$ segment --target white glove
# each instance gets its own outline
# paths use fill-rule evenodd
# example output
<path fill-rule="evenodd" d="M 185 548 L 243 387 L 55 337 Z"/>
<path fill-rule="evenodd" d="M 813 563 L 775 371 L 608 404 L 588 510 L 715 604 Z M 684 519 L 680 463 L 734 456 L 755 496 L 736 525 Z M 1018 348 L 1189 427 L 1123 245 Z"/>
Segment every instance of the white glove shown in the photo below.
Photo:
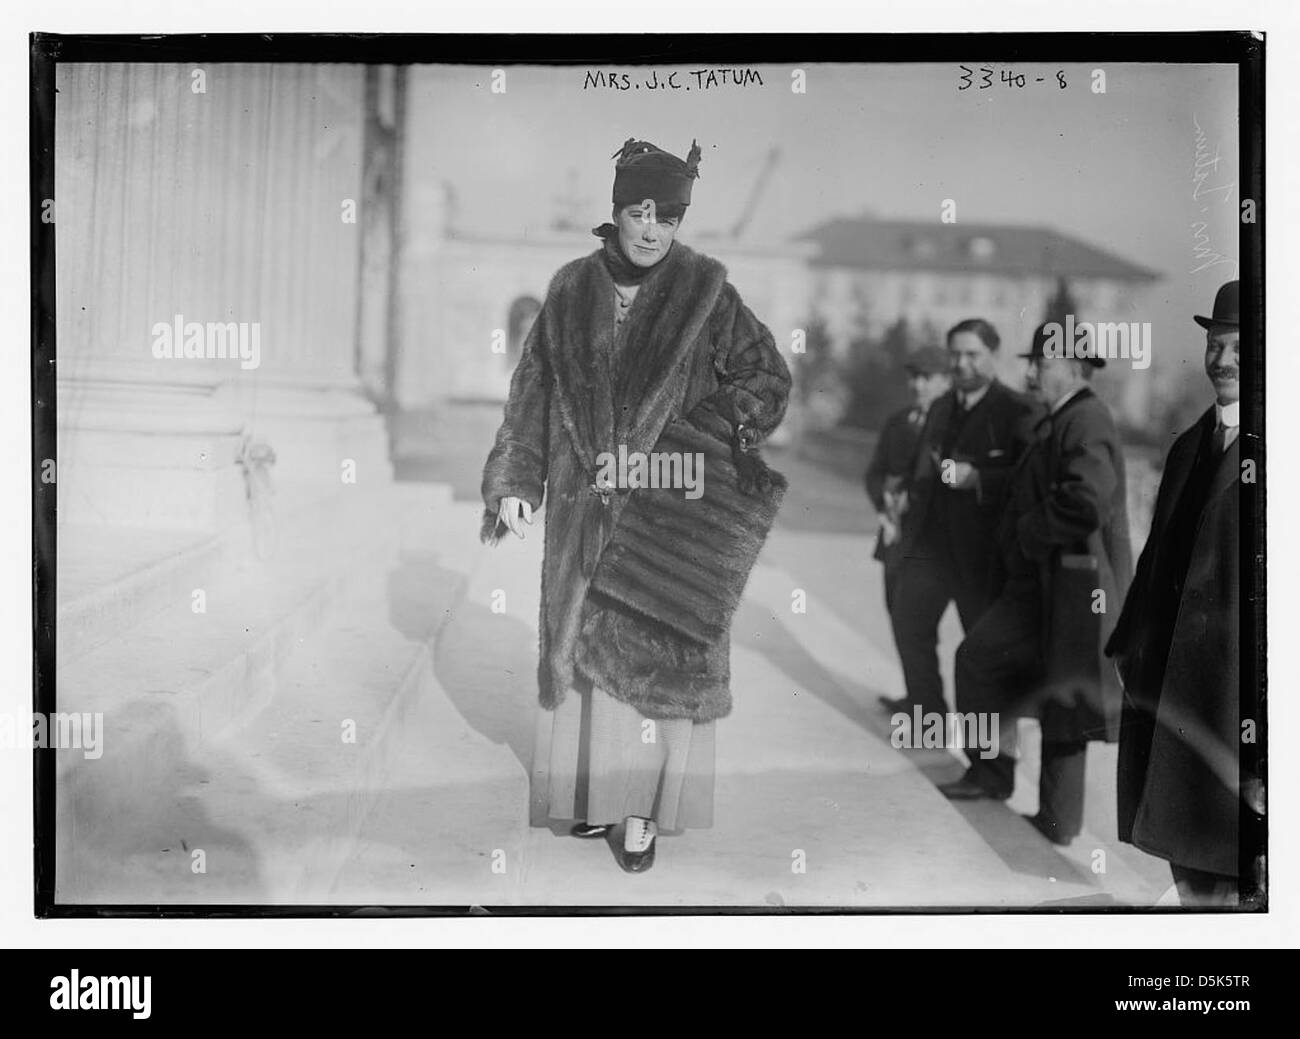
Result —
<path fill-rule="evenodd" d="M 522 523 L 532 524 L 532 507 L 527 501 L 515 496 L 507 496 L 500 499 L 498 514 L 498 525 L 503 523 L 521 539 L 525 537 Z"/>

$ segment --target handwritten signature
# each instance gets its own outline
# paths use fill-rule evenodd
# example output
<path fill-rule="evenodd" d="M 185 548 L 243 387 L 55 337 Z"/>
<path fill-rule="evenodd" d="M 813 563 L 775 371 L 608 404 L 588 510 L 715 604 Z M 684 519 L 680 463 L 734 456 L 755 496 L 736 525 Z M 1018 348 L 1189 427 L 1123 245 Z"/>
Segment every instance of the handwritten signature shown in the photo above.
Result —
<path fill-rule="evenodd" d="M 1195 133 L 1195 156 L 1192 178 L 1194 187 L 1192 195 L 1193 201 L 1207 200 L 1199 212 L 1208 213 L 1210 199 L 1216 192 L 1221 193 L 1220 202 L 1230 202 L 1232 190 L 1237 186 L 1235 180 L 1221 185 L 1206 184 L 1210 178 L 1217 175 L 1220 156 L 1217 145 L 1212 148 L 1208 137 L 1193 114 Z M 1208 221 L 1198 220 L 1191 223 L 1193 235 L 1193 257 L 1201 263 L 1188 272 L 1194 274 L 1220 264 L 1236 265 L 1234 260 L 1213 250 L 1208 231 Z"/>

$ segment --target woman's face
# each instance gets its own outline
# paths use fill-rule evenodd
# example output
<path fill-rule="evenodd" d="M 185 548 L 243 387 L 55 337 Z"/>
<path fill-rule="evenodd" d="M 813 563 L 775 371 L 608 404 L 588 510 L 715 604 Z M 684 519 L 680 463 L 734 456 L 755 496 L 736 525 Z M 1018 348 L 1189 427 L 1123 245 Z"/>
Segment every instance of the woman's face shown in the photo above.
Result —
<path fill-rule="evenodd" d="M 660 261 L 666 254 L 674 239 L 680 221 L 676 218 L 662 217 L 654 211 L 653 203 L 636 203 L 625 207 L 618 213 L 617 222 L 620 246 L 625 256 L 637 267 L 650 267 Z"/>

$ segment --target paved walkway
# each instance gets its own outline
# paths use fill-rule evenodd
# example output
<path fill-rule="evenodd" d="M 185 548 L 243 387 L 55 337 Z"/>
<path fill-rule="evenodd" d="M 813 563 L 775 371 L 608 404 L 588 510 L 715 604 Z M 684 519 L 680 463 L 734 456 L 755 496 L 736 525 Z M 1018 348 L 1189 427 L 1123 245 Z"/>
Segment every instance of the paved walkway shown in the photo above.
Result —
<path fill-rule="evenodd" d="M 1032 723 L 1025 724 L 1021 783 L 1011 804 L 951 805 L 934 785 L 960 774 L 963 766 L 952 751 L 899 751 L 889 745 L 889 721 L 875 698 L 901 692 L 901 680 L 882 604 L 879 568 L 869 557 L 870 510 L 855 487 L 792 459 L 781 459 L 793 488 L 733 625 L 733 715 L 718 725 L 718 781 L 715 828 L 661 840 L 657 865 L 647 874 L 631 877 L 618 870 L 608 846 L 526 826 L 526 783 L 538 717 L 535 698 L 541 519 L 527 537 L 476 553 L 465 597 L 441 632 L 434 654 L 438 688 L 474 733 L 497 751 L 496 768 L 514 772 L 495 785 L 516 804 L 491 806 L 495 829 L 469 815 L 437 819 L 439 840 L 454 832 L 466 837 L 469 853 L 498 867 L 475 902 L 492 904 L 940 907 L 1005 907 L 1154 903 L 1168 887 L 1166 866 L 1113 840 L 1113 748 L 1093 748 L 1087 832 L 1064 852 L 1045 842 L 1017 813 L 1034 811 L 1036 750 Z M 960 631 L 951 615 L 945 621 L 943 654 L 948 668 Z M 402 842 L 418 847 L 421 820 L 410 820 Z M 795 590 L 803 591 L 807 612 L 791 609 Z M 482 757 L 484 745 L 463 743 L 464 752 Z M 465 523 L 472 523 L 478 505 L 464 505 Z M 467 874 L 466 896 L 480 888 Z"/>

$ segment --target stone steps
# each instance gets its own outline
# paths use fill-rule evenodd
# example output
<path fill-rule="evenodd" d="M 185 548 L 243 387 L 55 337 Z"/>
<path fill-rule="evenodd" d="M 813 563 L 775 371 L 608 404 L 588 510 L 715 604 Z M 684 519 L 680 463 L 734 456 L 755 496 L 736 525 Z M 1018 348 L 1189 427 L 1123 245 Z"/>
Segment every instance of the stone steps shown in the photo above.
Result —
<path fill-rule="evenodd" d="M 402 746 L 412 743 L 412 728 L 428 729 L 420 704 L 438 695 L 427 642 L 407 637 L 375 619 L 386 607 L 382 575 L 376 577 L 310 641 L 303 645 L 280 674 L 275 698 L 245 722 L 190 750 L 154 785 L 155 809 L 138 818 L 115 880 L 129 891 L 147 890 L 157 903 L 327 905 L 342 863 L 354 852 L 358 835 L 382 789 L 401 782 Z M 205 854 L 204 873 L 192 871 L 195 851 Z"/>
<path fill-rule="evenodd" d="M 274 558 L 229 564 L 205 587 L 206 613 L 194 613 L 187 573 L 172 579 L 183 592 L 129 631 L 62 665 L 58 671 L 57 710 L 103 714 L 103 752 L 93 760 L 74 750 L 59 752 L 58 809 L 58 877 L 61 899 L 146 902 L 154 900 L 152 872 L 136 857 L 162 854 L 148 824 L 152 818 L 177 822 L 188 819 L 187 802 L 203 819 L 224 814 L 225 793 L 202 798 L 206 755 L 225 753 L 241 739 L 233 734 L 265 729 L 276 711 L 300 710 L 304 662 L 334 660 L 336 637 L 358 649 L 341 627 L 362 601 L 388 624 L 387 605 L 406 594 L 402 575 L 425 566 L 440 537 L 447 539 L 448 553 L 463 556 L 470 539 L 448 528 L 446 489 L 396 485 L 364 493 L 325 514 L 329 521 L 302 526 L 295 538 L 283 537 Z M 388 654 L 378 643 L 363 657 L 375 657 L 396 692 L 419 687 L 433 617 L 417 617 L 398 645 L 411 644 L 408 661 L 391 645 Z M 365 688 L 384 683 L 340 666 L 330 680 Z M 441 595 L 455 594 L 454 572 L 446 571 Z M 106 868 L 106 862 L 132 863 L 132 869 Z M 367 714 L 368 732 L 379 723 Z"/>
<path fill-rule="evenodd" d="M 329 515 L 332 522 L 346 525 L 364 517 L 377 499 L 374 491 L 349 485 L 324 494 L 318 484 L 278 486 L 272 500 L 274 529 L 253 522 L 248 514 L 227 529 L 209 535 L 183 531 L 148 531 L 72 524 L 58 527 L 58 607 L 56 616 L 57 656 L 59 669 L 131 630 L 198 588 L 229 575 L 233 571 L 274 564 L 273 554 L 283 553 L 304 529 L 311 530 L 320 515 Z M 436 484 L 428 492 L 432 508 L 450 505 L 450 489 Z"/>

